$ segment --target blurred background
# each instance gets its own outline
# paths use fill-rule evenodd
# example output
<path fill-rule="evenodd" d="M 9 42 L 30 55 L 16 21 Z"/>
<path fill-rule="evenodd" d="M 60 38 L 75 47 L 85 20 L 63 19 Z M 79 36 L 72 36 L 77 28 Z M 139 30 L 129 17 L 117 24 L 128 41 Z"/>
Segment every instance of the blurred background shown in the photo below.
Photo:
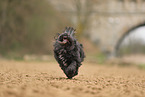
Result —
<path fill-rule="evenodd" d="M 86 61 L 93 62 L 101 63 L 108 62 L 112 64 L 114 63 L 125 64 L 135 63 L 136 64 L 145 67 L 145 5 L 145 0 L 0 0 L 0 58 L 12 59 L 21 60 L 31 60 L 35 59 L 44 60 L 53 60 L 53 48 L 54 38 L 57 34 L 62 32 L 66 26 L 70 26 L 75 28 L 77 32 L 76 35 L 77 39 L 84 45 L 84 49 L 86 53 Z"/>

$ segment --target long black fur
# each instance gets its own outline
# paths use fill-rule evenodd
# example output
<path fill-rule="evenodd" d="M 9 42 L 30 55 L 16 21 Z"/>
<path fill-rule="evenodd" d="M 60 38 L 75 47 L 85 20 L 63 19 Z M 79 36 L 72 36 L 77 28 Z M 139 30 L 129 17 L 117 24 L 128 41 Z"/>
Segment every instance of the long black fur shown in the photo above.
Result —
<path fill-rule="evenodd" d="M 76 30 L 71 27 L 66 27 L 64 32 L 61 34 L 59 34 L 54 45 L 54 56 L 56 60 L 59 64 L 59 65 L 67 77 L 70 79 L 78 74 L 78 70 L 81 65 L 82 65 L 81 62 L 83 62 L 83 61 L 85 57 L 82 44 L 81 44 L 76 40 L 74 36 L 75 32 L 75 31 Z M 63 37 L 66 36 L 68 41 L 67 43 L 63 44 Z"/>

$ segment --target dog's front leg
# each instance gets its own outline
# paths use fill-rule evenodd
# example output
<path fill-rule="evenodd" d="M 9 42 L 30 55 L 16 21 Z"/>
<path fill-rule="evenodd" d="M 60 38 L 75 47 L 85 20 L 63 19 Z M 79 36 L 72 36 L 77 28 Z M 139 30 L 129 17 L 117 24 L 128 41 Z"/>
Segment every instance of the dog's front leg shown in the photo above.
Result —
<path fill-rule="evenodd" d="M 70 79 L 76 75 L 75 73 L 76 73 L 77 66 L 77 62 L 76 61 L 72 61 L 70 65 L 66 68 L 65 72 L 66 76 Z"/>

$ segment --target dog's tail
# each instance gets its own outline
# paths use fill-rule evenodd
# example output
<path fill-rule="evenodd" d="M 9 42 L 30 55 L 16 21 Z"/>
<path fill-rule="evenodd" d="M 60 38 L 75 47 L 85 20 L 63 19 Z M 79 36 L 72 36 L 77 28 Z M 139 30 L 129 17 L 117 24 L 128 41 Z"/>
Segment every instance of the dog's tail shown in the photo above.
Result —
<path fill-rule="evenodd" d="M 65 27 L 65 29 L 64 33 L 67 33 L 71 36 L 75 36 L 73 35 L 77 32 L 74 32 L 77 30 L 72 27 Z"/>

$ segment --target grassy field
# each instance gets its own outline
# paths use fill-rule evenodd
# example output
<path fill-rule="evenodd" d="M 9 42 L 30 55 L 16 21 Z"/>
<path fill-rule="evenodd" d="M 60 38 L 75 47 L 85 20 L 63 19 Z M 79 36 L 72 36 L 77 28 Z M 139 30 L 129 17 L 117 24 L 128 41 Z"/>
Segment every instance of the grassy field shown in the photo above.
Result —
<path fill-rule="evenodd" d="M 94 63 L 90 63 L 84 62 L 79 71 L 79 75 L 72 79 L 67 79 L 66 77 L 61 70 L 56 62 L 41 62 L 29 61 L 15 61 L 1 60 L 0 63 L 0 97 L 145 97 L 145 70 L 141 70 L 137 68 L 133 67 L 122 67 L 114 66 L 98 65 Z"/>

